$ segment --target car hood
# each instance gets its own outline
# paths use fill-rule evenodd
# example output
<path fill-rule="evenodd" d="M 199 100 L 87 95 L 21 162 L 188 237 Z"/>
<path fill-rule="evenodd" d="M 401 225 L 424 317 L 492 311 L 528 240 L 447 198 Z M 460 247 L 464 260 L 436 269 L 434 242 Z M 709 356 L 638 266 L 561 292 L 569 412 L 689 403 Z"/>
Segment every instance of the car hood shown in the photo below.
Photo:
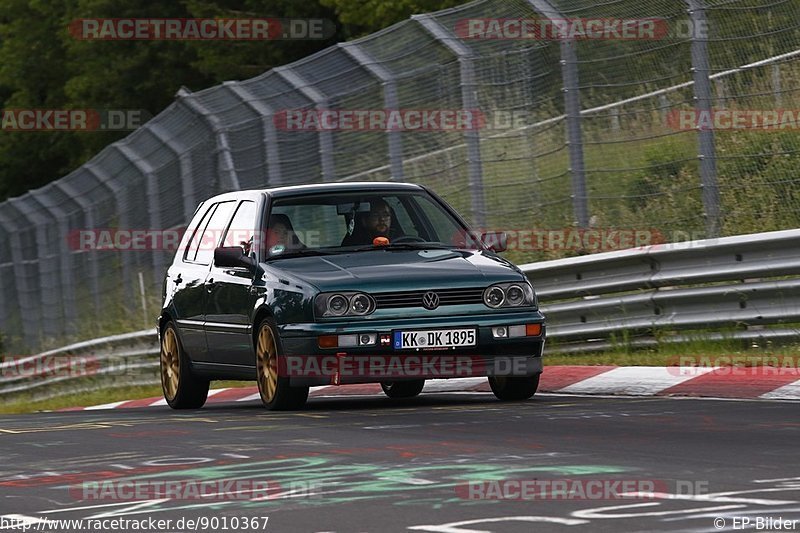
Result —
<path fill-rule="evenodd" d="M 317 287 L 320 291 L 361 290 L 369 292 L 379 292 L 462 287 L 480 287 L 503 281 L 518 281 L 524 277 L 520 270 L 511 263 L 498 256 L 480 251 L 430 249 L 432 250 L 380 250 L 355 253 L 281 259 L 270 262 L 268 268 L 276 277 L 288 276 Z"/>

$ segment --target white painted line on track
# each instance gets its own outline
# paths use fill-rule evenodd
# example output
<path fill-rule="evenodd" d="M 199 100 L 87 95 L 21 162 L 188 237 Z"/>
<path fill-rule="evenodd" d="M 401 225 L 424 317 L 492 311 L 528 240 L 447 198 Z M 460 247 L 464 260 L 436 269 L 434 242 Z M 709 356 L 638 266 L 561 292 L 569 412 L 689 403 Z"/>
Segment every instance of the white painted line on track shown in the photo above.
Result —
<path fill-rule="evenodd" d="M 635 396 L 652 395 L 714 370 L 713 368 L 703 367 L 694 368 L 692 372 L 687 372 L 676 367 L 620 367 L 586 379 L 563 388 L 557 391 L 564 393 L 584 393 L 623 394 Z"/>
<path fill-rule="evenodd" d="M 422 393 L 431 392 L 441 392 L 462 391 L 473 388 L 485 382 L 487 378 L 485 377 L 467 377 L 465 378 L 437 379 L 433 380 L 427 380 L 423 389 Z"/>
<path fill-rule="evenodd" d="M 765 399 L 777 400 L 786 399 L 800 399 L 800 380 L 798 380 L 761 395 L 760 398 Z"/>
<path fill-rule="evenodd" d="M 126 401 L 121 401 L 104 404 L 87 407 L 84 408 L 84 410 L 95 410 L 112 409 L 118 406 L 128 402 L 128 400 L 124 400 Z"/>
<path fill-rule="evenodd" d="M 260 400 L 260 393 L 256 393 L 234 400 L 237 402 L 243 402 Z"/>

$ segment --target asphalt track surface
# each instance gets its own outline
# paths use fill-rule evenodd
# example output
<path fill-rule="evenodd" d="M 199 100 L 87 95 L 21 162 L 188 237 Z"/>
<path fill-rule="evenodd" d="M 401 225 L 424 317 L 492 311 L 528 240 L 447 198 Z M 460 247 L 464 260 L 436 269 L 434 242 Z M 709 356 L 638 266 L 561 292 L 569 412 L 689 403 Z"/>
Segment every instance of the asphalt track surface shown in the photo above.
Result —
<path fill-rule="evenodd" d="M 616 398 L 540 395 L 526 402 L 500 403 L 486 393 L 441 393 L 402 402 L 379 397 L 315 398 L 300 412 L 274 413 L 253 405 L 219 404 L 186 413 L 160 408 L 32 414 L 0 417 L 0 515 L 35 524 L 35 519 L 135 519 L 226 518 L 229 531 L 338 532 L 424 531 L 457 533 L 481 531 L 504 533 L 540 531 L 745 531 L 743 519 L 751 519 L 749 530 L 767 531 L 768 519 L 798 520 L 781 531 L 800 531 L 800 420 L 797 402 L 737 401 L 659 398 Z M 114 492 L 84 500 L 86 486 L 105 479 L 105 489 L 123 487 L 122 482 L 182 481 L 184 488 L 197 481 L 238 479 L 270 481 L 269 495 L 216 501 L 196 498 L 144 501 L 126 499 Z M 570 483 L 570 495 L 545 490 L 526 500 L 488 499 L 492 487 L 518 488 L 508 480 Z M 657 494 L 620 496 L 612 482 L 653 482 Z M 589 487 L 587 480 L 603 483 L 606 496 L 583 496 L 574 487 Z M 244 527 L 243 517 L 269 517 L 266 526 Z M 175 526 L 141 531 L 189 531 Z M 467 493 L 465 482 L 486 492 Z M 61 524 L 46 531 L 76 531 Z M 724 527 L 715 527 L 715 517 L 725 519 Z M 220 521 L 215 531 L 225 531 Z M 493 480 L 504 484 L 481 484 Z"/>

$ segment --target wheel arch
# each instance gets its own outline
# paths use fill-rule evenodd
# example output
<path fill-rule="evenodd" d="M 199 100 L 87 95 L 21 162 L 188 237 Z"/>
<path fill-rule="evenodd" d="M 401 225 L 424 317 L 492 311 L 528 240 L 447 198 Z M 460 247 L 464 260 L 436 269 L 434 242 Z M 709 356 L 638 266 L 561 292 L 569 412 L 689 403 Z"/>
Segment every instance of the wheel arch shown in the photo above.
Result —
<path fill-rule="evenodd" d="M 261 322 L 266 318 L 272 318 L 274 321 L 274 312 L 270 307 L 266 305 L 262 305 L 256 312 L 254 316 L 251 338 L 253 344 L 254 350 L 257 342 L 258 334 L 258 327 Z"/>

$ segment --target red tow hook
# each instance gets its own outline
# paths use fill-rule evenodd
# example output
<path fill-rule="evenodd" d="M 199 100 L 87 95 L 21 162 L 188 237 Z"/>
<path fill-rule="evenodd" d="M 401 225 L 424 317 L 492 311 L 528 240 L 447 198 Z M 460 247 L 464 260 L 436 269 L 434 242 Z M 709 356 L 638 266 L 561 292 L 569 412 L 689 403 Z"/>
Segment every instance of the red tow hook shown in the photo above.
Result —
<path fill-rule="evenodd" d="M 341 371 L 343 359 L 348 355 L 344 352 L 336 353 L 337 360 L 337 364 L 335 374 L 332 376 L 331 383 L 333 385 L 339 386 L 341 383 Z"/>

